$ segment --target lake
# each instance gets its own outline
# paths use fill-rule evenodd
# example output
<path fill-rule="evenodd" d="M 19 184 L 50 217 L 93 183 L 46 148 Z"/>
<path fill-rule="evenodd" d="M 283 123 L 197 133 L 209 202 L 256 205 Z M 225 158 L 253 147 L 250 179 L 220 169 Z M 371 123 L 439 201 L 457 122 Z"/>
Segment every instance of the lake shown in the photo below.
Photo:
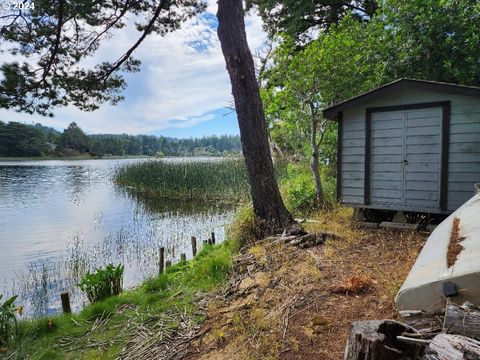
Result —
<path fill-rule="evenodd" d="M 81 309 L 88 301 L 75 285 L 86 272 L 110 263 L 125 265 L 124 288 L 129 288 L 158 273 L 158 253 L 161 246 L 166 247 L 166 260 L 178 261 L 182 252 L 191 258 L 191 236 L 197 236 L 198 246 L 215 231 L 217 241 L 223 241 L 225 234 L 224 226 L 233 218 L 234 209 L 230 207 L 190 203 L 145 197 L 113 184 L 113 175 L 118 167 L 141 161 L 152 161 L 144 159 L 102 159 L 98 160 L 60 160 L 0 162 L 0 294 L 6 296 L 19 295 L 16 304 L 23 304 L 27 318 L 61 312 L 60 292 L 69 291 L 74 311 Z M 207 158 L 198 159 L 171 158 L 165 161 L 215 161 Z"/>

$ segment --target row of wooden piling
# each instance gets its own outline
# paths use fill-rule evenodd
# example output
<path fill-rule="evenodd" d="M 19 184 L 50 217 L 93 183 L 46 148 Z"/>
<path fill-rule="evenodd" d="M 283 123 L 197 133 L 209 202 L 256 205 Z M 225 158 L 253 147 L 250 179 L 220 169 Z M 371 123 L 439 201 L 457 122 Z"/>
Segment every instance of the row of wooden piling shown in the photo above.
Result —
<path fill-rule="evenodd" d="M 165 248 L 160 246 L 159 251 L 159 263 L 158 261 L 159 274 L 162 274 L 166 269 L 172 265 L 171 260 L 165 261 Z M 195 257 L 197 253 L 197 240 L 195 236 L 192 236 L 191 239 L 192 254 L 194 258 Z M 212 232 L 211 237 L 206 240 L 203 241 L 203 244 L 214 245 L 216 240 L 215 238 L 215 234 L 216 233 Z M 183 253 L 180 256 L 180 261 L 185 263 L 186 259 L 186 255 L 187 254 Z"/>
<path fill-rule="evenodd" d="M 165 261 L 165 247 L 159 247 L 159 259 L 158 264 L 159 274 L 164 273 L 173 263 L 169 260 Z M 61 300 L 63 313 L 71 313 L 70 297 L 68 292 L 63 292 L 60 294 Z M 195 257 L 197 253 L 197 240 L 195 236 L 191 236 L 191 244 L 193 257 Z M 215 239 L 215 234 L 213 231 L 210 238 L 203 241 L 203 244 L 214 245 L 216 240 Z M 186 254 L 182 253 L 180 256 L 180 262 L 186 262 Z"/>

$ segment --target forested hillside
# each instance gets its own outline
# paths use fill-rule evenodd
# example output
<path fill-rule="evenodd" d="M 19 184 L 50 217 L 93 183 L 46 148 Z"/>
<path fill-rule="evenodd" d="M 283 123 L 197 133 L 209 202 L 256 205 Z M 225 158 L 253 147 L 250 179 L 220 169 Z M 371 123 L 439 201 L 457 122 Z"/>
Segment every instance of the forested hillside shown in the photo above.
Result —
<path fill-rule="evenodd" d="M 39 124 L 31 125 L 15 122 L 4 123 L 0 121 L 0 156 L 7 157 L 71 156 L 89 154 L 96 157 L 111 156 L 208 156 L 225 155 L 231 153 L 239 153 L 241 148 L 239 137 L 230 135 L 214 136 L 207 136 L 200 138 L 179 139 L 160 136 L 147 135 L 103 134 L 88 135 L 75 123 L 70 124 L 63 132 Z"/>

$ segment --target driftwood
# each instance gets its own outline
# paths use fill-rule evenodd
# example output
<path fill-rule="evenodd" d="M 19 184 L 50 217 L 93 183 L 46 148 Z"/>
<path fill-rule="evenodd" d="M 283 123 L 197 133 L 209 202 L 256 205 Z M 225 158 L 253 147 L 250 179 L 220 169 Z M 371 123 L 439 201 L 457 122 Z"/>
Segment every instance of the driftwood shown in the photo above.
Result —
<path fill-rule="evenodd" d="M 444 314 L 444 310 L 438 310 L 430 312 L 426 312 L 418 310 L 408 310 L 404 311 L 399 312 L 401 318 L 403 322 L 419 331 L 424 330 L 433 333 L 440 332 L 443 330 Z"/>
<path fill-rule="evenodd" d="M 323 244 L 328 238 L 336 238 L 337 236 L 331 233 L 306 233 L 308 234 L 296 235 L 289 235 L 283 234 L 275 239 L 272 238 L 273 242 L 282 243 L 288 244 L 293 246 L 297 246 L 301 248 L 306 248 L 314 246 Z"/>
<path fill-rule="evenodd" d="M 446 313 L 444 323 L 445 331 L 449 334 L 456 334 L 466 336 L 480 341 L 480 311 L 472 305 L 468 303 L 464 303 L 461 307 L 455 304 L 449 303 L 446 309 Z"/>
<path fill-rule="evenodd" d="M 460 306 L 449 302 L 444 311 L 423 312 L 421 311 L 401 311 L 400 315 L 405 323 L 417 330 L 429 331 L 434 335 L 439 332 L 445 332 L 449 334 L 456 334 L 466 336 L 480 341 L 480 311 L 468 302 Z"/>
<path fill-rule="evenodd" d="M 439 334 L 431 341 L 425 352 L 425 354 L 422 359 L 425 360 L 480 360 L 480 342 L 470 338 L 459 335 Z"/>
<path fill-rule="evenodd" d="M 417 359 L 421 352 L 422 347 L 417 345 L 398 341 L 397 337 L 405 333 L 415 332 L 415 330 L 407 325 L 391 320 L 372 320 L 370 321 L 361 321 L 353 323 L 346 348 L 344 360 L 396 360 Z"/>

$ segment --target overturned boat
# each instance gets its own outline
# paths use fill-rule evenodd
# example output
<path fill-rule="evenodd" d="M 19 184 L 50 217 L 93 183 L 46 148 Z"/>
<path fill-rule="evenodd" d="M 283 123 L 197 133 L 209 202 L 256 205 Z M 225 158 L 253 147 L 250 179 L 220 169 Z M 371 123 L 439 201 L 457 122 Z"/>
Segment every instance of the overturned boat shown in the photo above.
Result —
<path fill-rule="evenodd" d="M 432 232 L 400 290 L 396 299 L 397 310 L 416 310 L 431 311 L 444 309 L 447 297 L 452 301 L 459 304 L 467 301 L 479 306 L 480 302 L 480 203 L 479 184 L 475 195 L 446 219 Z"/>

